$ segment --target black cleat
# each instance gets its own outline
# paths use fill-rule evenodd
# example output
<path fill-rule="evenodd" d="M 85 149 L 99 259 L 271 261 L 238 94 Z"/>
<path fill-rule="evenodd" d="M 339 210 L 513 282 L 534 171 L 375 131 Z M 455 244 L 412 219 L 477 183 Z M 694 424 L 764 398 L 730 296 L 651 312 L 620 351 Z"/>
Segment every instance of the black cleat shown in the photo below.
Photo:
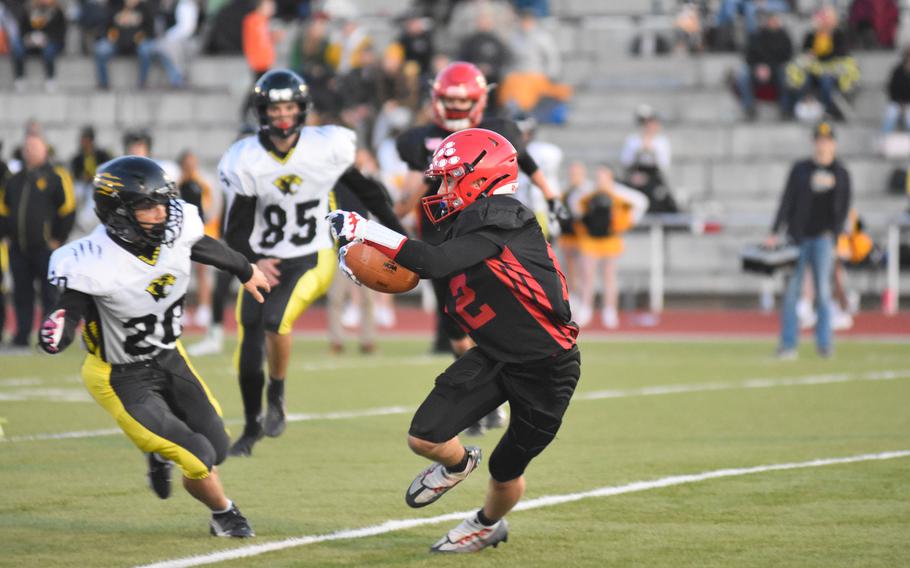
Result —
<path fill-rule="evenodd" d="M 260 440 L 263 436 L 262 422 L 258 419 L 255 423 L 247 424 L 244 428 L 243 434 L 237 439 L 231 447 L 228 452 L 230 456 L 237 456 L 250 457 L 252 454 L 252 449 L 256 442 Z"/>
<path fill-rule="evenodd" d="M 283 433 L 286 427 L 286 415 L 284 405 L 284 397 L 283 393 L 277 393 L 269 389 L 266 413 L 263 425 L 263 431 L 266 436 L 273 437 L 278 437 Z"/>
<path fill-rule="evenodd" d="M 213 513 L 210 522 L 210 534 L 213 536 L 229 538 L 247 538 L 254 537 L 255 533 L 247 520 L 235 505 L 232 505 L 230 509 L 224 513 Z"/>
<path fill-rule="evenodd" d="M 147 454 L 148 466 L 148 475 L 149 486 L 158 497 L 163 500 L 169 498 L 171 494 L 171 472 L 173 465 L 169 460 L 162 461 L 157 454 L 153 453 Z"/>

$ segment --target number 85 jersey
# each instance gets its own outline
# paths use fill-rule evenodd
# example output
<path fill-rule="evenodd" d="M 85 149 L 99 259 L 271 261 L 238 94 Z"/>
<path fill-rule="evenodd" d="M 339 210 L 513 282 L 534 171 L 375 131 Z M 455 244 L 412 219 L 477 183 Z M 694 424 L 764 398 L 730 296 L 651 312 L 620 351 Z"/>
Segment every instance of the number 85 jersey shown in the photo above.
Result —
<path fill-rule="evenodd" d="M 308 126 L 302 128 L 296 145 L 282 158 L 267 147 L 268 141 L 263 134 L 242 139 L 232 145 L 219 163 L 219 176 L 229 199 L 247 201 L 255 198 L 255 211 L 248 237 L 249 251 L 258 256 L 286 259 L 304 256 L 333 246 L 328 226 L 324 218 L 329 210 L 329 194 L 340 176 L 353 165 L 356 148 L 355 132 L 343 127 L 328 125 L 318 127 Z M 237 224 L 234 215 L 247 214 L 232 205 L 228 222 L 229 229 Z"/>
<path fill-rule="evenodd" d="M 184 299 L 191 275 L 191 249 L 204 235 L 203 223 L 195 206 L 180 201 L 183 211 L 182 229 L 179 236 L 171 246 L 159 246 L 148 257 L 134 254 L 113 240 L 101 224 L 87 236 L 62 246 L 51 255 L 47 278 L 57 286 L 91 295 L 95 306 L 84 316 L 83 339 L 89 352 L 112 364 L 124 364 L 150 359 L 164 349 L 174 349 L 182 332 L 181 319 Z"/>

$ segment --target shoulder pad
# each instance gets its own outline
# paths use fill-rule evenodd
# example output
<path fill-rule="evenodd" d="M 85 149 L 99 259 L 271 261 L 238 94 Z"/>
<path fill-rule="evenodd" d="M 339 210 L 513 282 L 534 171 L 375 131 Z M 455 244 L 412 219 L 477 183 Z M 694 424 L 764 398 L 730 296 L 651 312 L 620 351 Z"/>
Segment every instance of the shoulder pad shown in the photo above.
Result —
<path fill-rule="evenodd" d="M 518 229 L 532 222 L 537 222 L 534 213 L 512 196 L 498 195 L 476 201 L 458 215 L 453 230 L 454 236 L 462 235 L 483 229 L 499 229 L 503 230 Z"/>
<path fill-rule="evenodd" d="M 181 240 L 186 240 L 190 247 L 204 236 L 204 224 L 201 218 L 198 208 L 194 205 L 181 201 L 183 212 L 183 225 L 181 235 Z"/>
<path fill-rule="evenodd" d="M 105 266 L 105 246 L 94 241 L 90 235 L 61 247 L 52 254 L 49 262 L 48 273 L 48 280 L 53 284 L 61 288 L 72 289 L 91 295 L 103 295 L 107 293 L 107 288 L 104 282 Z M 108 246 L 116 246 L 112 243 Z"/>

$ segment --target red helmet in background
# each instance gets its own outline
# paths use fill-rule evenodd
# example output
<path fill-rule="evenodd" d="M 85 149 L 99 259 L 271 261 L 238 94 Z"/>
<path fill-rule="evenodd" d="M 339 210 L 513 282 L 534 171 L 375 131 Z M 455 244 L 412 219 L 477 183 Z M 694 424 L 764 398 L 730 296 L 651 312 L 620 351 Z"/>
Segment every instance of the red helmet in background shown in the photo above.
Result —
<path fill-rule="evenodd" d="M 425 174 L 429 177 L 440 178 L 440 187 L 436 195 L 424 197 L 421 201 L 428 217 L 434 224 L 462 210 L 478 199 L 493 194 L 510 194 L 515 192 L 518 179 L 517 151 L 507 139 L 498 133 L 485 129 L 471 128 L 453 133 L 444 139 L 436 151 Z"/>
<path fill-rule="evenodd" d="M 475 65 L 465 62 L 452 62 L 438 73 L 432 84 L 432 108 L 434 120 L 441 127 L 453 132 L 474 127 L 481 122 L 488 98 L 488 84 L 483 74 Z M 453 99 L 464 99 L 470 102 L 462 107 L 454 104 Z"/>

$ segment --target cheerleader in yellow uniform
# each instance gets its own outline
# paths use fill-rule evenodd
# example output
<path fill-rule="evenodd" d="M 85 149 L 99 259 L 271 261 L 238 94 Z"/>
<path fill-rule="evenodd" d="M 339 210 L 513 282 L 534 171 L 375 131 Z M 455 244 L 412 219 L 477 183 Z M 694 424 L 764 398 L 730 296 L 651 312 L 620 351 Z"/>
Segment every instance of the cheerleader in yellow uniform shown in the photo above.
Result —
<path fill-rule="evenodd" d="M 637 223 L 647 210 L 648 201 L 645 195 L 615 181 L 611 170 L 605 166 L 598 166 L 594 185 L 586 192 L 572 196 L 571 203 L 573 212 L 580 221 L 575 224 L 580 253 L 580 281 L 581 305 L 575 320 L 580 327 L 588 324 L 592 318 L 596 274 L 603 274 L 603 297 L 602 320 L 604 326 L 610 330 L 619 326 L 618 307 L 618 288 L 616 260 L 624 250 L 622 234 Z"/>

